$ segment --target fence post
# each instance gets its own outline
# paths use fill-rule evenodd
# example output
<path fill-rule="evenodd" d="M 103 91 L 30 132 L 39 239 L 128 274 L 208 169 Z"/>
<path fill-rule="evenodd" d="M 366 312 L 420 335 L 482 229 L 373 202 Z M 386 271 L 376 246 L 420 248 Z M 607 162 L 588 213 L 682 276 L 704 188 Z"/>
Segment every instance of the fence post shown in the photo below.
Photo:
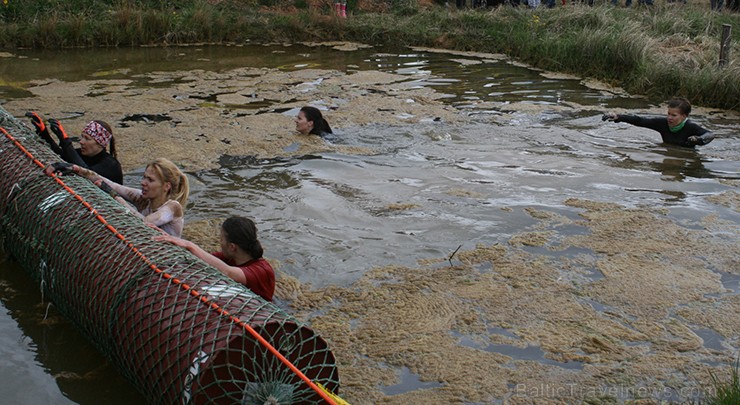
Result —
<path fill-rule="evenodd" d="M 723 24 L 722 34 L 720 47 L 719 66 L 724 66 L 727 62 L 729 58 L 730 49 L 731 29 L 732 28 L 730 24 Z"/>

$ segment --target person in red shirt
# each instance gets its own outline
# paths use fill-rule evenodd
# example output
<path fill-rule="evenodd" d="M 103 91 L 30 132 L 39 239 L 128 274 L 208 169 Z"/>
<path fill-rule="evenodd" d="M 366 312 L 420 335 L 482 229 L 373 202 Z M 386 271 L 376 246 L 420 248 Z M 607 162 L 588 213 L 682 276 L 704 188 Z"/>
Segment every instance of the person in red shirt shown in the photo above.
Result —
<path fill-rule="evenodd" d="M 246 286 L 253 292 L 268 301 L 272 301 L 275 288 L 275 273 L 269 262 L 262 257 L 263 249 L 257 237 L 257 229 L 255 224 L 251 219 L 238 216 L 234 216 L 225 220 L 221 227 L 220 240 L 221 251 L 211 253 L 207 252 L 193 242 L 169 235 L 156 235 L 153 240 L 169 242 L 186 249 L 230 278 Z"/>

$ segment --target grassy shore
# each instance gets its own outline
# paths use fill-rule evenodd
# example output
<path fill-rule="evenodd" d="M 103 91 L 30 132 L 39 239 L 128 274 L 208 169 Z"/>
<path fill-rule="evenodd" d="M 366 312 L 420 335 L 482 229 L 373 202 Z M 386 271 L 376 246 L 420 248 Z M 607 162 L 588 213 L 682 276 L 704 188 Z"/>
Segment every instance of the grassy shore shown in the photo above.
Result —
<path fill-rule="evenodd" d="M 502 53 L 542 69 L 593 77 L 621 87 L 634 94 L 643 94 L 658 102 L 676 95 L 686 96 L 696 105 L 736 110 L 740 109 L 740 13 L 711 12 L 708 4 L 658 3 L 654 6 L 625 8 L 598 2 L 593 8 L 579 3 L 553 8 L 501 7 L 496 9 L 459 11 L 437 4 L 422 6 L 414 0 L 398 0 L 387 3 L 349 3 L 350 17 L 340 20 L 331 14 L 330 0 L 320 3 L 297 0 L 289 4 L 238 0 L 187 1 L 143 0 L 39 0 L 32 2 L 20 0 L 0 0 L 0 47 L 7 49 L 26 47 L 40 48 L 163 45 L 200 42 L 273 42 L 347 40 L 373 44 L 426 46 L 471 51 Z M 733 27 L 729 59 L 725 66 L 719 67 L 720 40 L 723 23 Z"/>

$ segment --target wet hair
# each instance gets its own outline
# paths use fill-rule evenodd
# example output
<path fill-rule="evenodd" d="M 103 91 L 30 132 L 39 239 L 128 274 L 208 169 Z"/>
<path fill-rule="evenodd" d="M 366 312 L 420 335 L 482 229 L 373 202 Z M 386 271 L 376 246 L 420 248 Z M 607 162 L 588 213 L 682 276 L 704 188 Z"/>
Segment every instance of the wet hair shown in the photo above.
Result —
<path fill-rule="evenodd" d="M 250 255 L 254 259 L 262 258 L 263 254 L 263 249 L 257 237 L 257 229 L 255 223 L 249 218 L 238 216 L 234 216 L 225 220 L 222 225 L 222 229 L 228 242 L 235 244 Z"/>
<path fill-rule="evenodd" d="M 688 116 L 690 113 L 692 108 L 690 102 L 686 99 L 681 97 L 677 97 L 668 101 L 668 108 L 677 108 L 684 115 Z"/>
<path fill-rule="evenodd" d="M 152 167 L 161 179 L 163 183 L 170 183 L 171 187 L 168 194 L 169 197 L 178 201 L 183 208 L 185 207 L 189 194 L 189 184 L 187 176 L 172 162 L 165 158 L 158 158 L 147 165 L 147 168 Z"/>
<path fill-rule="evenodd" d="M 115 137 L 113 136 L 113 132 L 112 128 L 107 122 L 100 120 L 94 120 L 94 122 L 96 122 L 105 128 L 111 135 L 111 137 L 109 143 L 109 152 L 111 156 L 117 159 L 117 155 L 115 145 Z"/>
<path fill-rule="evenodd" d="M 312 134 L 320 135 L 323 133 L 333 133 L 327 121 L 323 118 L 322 114 L 319 109 L 314 107 L 309 106 L 305 106 L 300 109 L 306 117 L 307 121 L 311 121 L 315 124 L 310 132 Z"/>

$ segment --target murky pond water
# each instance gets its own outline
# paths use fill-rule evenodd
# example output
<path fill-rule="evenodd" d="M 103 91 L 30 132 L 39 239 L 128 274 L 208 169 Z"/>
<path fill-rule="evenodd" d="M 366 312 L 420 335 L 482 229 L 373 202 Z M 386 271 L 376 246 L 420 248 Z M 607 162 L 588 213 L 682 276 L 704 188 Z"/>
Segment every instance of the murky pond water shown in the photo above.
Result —
<path fill-rule="evenodd" d="M 96 80 L 128 80 L 128 87 L 167 88 L 188 82 L 188 75 L 171 72 L 203 71 L 221 73 L 246 67 L 271 68 L 290 73 L 319 68 L 347 73 L 375 71 L 407 76 L 406 89 L 434 89 L 442 103 L 465 119 L 452 121 L 433 114 L 421 117 L 405 116 L 396 109 L 373 108 L 373 115 L 393 117 L 360 123 L 351 119 L 332 121 L 342 108 L 332 108 L 326 113 L 337 134 L 331 145 L 367 153 L 343 153 L 344 148 L 301 155 L 299 142 L 285 146 L 280 154 L 271 157 L 224 153 L 210 166 L 188 170 L 193 186 L 186 219 L 191 223 L 238 214 L 256 217 L 267 256 L 281 263 L 278 271 L 319 288 L 328 285 L 349 286 L 373 268 L 390 265 L 411 266 L 422 260 L 448 257 L 459 248 L 506 243 L 522 231 L 544 231 L 527 209 L 541 210 L 577 220 L 581 211 L 563 203 L 570 198 L 615 203 L 631 208 L 664 208 L 666 216 L 687 229 L 703 229 L 702 219 L 709 214 L 735 225 L 726 237 L 736 241 L 740 215 L 734 206 L 713 203 L 707 198 L 735 193 L 740 175 L 740 144 L 736 130 L 740 121 L 733 113 L 697 109 L 692 118 L 717 133 L 717 140 L 695 151 L 661 145 L 658 134 L 621 124 L 602 124 L 601 112 L 615 109 L 663 114 L 656 102 L 587 86 L 578 79 L 545 74 L 491 55 L 453 54 L 428 50 L 362 48 L 348 51 L 319 46 L 271 46 L 162 48 L 48 51 L 20 51 L 0 59 L 0 100 L 13 107 L 36 95 L 28 89 L 34 80 L 54 79 L 67 83 Z M 82 337 L 43 300 L 38 290 L 12 262 L 0 263 L 0 354 L 5 359 L 0 366 L 0 397 L 14 403 L 93 403 L 130 404 L 142 400 Z M 222 91 L 186 95 L 217 106 L 228 119 L 274 114 L 289 123 L 296 110 L 291 100 L 256 99 L 251 102 L 224 102 Z M 538 360 L 546 365 L 559 362 L 545 358 L 540 346 L 521 346 L 454 336 L 460 346 L 505 354 L 517 360 Z M 164 112 L 122 111 L 114 126 L 120 129 L 137 122 L 178 125 Z M 400 368 L 402 383 L 387 386 L 386 396 L 439 385 L 421 381 L 407 368 Z M 579 257 L 593 252 L 579 246 L 557 251 L 544 246 L 526 246 L 522 249 L 535 256 Z M 566 237 L 587 233 L 582 226 L 556 222 L 548 229 Z M 696 330 L 712 350 L 723 350 L 723 339 L 705 326 Z M 737 275 L 719 268 L 725 287 L 737 295 Z M 137 185 L 142 165 L 133 165 L 124 182 Z M 299 80 L 283 85 L 313 89 L 320 81 Z M 605 276 L 591 267 L 582 278 L 594 283 Z M 583 303 L 598 311 L 614 311 L 603 304 L 584 298 Z M 581 369 L 582 362 L 561 362 L 562 368 Z M 192 154 L 198 154 L 197 139 L 187 141 Z M 368 94 L 388 91 L 369 85 Z M 71 117 L 86 112 L 61 110 Z M 341 107 L 342 92 L 334 96 Z M 20 117 L 25 112 L 7 109 Z"/>

